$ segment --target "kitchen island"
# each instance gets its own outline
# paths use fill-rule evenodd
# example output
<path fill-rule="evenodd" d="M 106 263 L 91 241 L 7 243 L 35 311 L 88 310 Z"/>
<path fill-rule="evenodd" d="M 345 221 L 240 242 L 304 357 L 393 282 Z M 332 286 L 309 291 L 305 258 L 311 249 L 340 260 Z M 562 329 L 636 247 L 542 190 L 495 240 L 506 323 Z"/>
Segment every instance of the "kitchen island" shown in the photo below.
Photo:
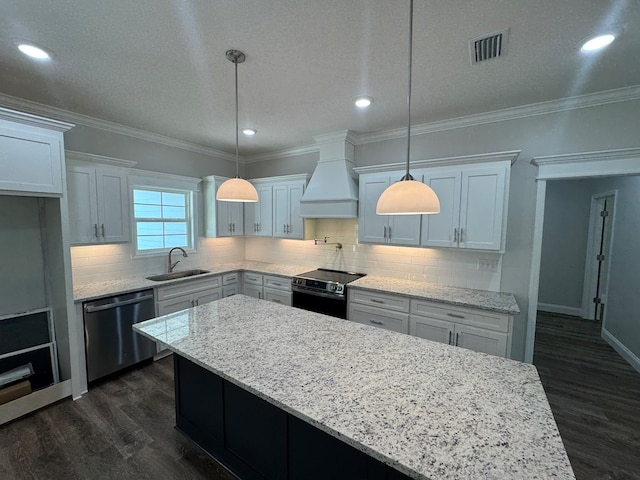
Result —
<path fill-rule="evenodd" d="M 537 478 L 570 479 L 574 476 L 536 370 L 532 365 L 512 361 L 238 295 L 138 324 L 134 328 L 147 337 L 163 343 L 176 353 L 177 427 L 243 478 L 322 478 L 323 471 L 332 472 L 332 478 L 353 478 L 353 470 L 342 475 L 330 469 L 337 467 L 361 468 L 360 478 L 473 478 L 494 479 Z"/>

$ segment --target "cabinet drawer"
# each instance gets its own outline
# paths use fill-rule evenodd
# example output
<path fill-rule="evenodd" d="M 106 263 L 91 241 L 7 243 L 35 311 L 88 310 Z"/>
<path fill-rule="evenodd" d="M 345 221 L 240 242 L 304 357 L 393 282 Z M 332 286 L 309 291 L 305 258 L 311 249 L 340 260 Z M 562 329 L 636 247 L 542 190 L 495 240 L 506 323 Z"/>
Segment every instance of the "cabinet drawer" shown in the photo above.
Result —
<path fill-rule="evenodd" d="M 461 324 L 476 326 L 482 328 L 502 332 L 509 332 L 509 315 L 500 313 L 462 307 L 451 306 L 414 299 L 411 302 L 411 313 L 447 321 L 452 321 Z"/>
<path fill-rule="evenodd" d="M 157 292 L 156 299 L 159 301 L 198 292 L 204 290 L 215 288 L 221 286 L 221 276 L 213 276 L 196 280 L 184 281 L 176 284 L 160 287 L 157 288 Z"/>
<path fill-rule="evenodd" d="M 410 298 L 397 295 L 392 295 L 374 292 L 364 291 L 356 289 L 349 289 L 349 295 L 350 301 L 363 304 L 375 306 L 390 310 L 404 312 L 409 312 L 410 304 Z"/>
<path fill-rule="evenodd" d="M 244 283 L 256 285 L 262 285 L 263 283 L 263 276 L 260 274 L 258 274 L 250 272 L 245 272 L 243 278 Z"/>
<path fill-rule="evenodd" d="M 284 305 L 291 306 L 291 293 L 280 290 L 276 290 L 264 288 L 264 300 L 270 301 Z"/>
<path fill-rule="evenodd" d="M 348 320 L 367 325 L 374 326 L 401 333 L 408 334 L 409 330 L 409 315 L 405 313 L 390 311 L 384 309 L 353 303 L 349 305 Z"/>
<path fill-rule="evenodd" d="M 233 273 L 228 273 L 223 275 L 222 278 L 222 285 L 224 286 L 234 284 L 239 282 L 240 276 L 239 272 L 231 272 Z"/>
<path fill-rule="evenodd" d="M 264 276 L 263 281 L 265 288 L 269 287 L 267 288 L 282 290 L 287 292 L 291 291 L 291 280 L 287 278 L 275 276 Z"/>

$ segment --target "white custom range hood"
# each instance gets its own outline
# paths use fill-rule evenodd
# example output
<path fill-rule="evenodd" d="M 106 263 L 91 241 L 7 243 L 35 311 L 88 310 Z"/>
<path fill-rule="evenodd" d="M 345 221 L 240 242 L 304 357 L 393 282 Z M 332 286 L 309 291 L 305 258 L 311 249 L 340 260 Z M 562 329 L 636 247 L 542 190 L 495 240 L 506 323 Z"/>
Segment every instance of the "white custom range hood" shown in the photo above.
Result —
<path fill-rule="evenodd" d="M 314 137 L 315 142 L 319 144 L 320 154 L 320 159 L 303 195 L 300 201 L 300 215 L 305 218 L 353 218 L 357 217 L 358 192 L 357 175 L 353 169 L 354 146 L 349 140 L 349 131 Z"/>

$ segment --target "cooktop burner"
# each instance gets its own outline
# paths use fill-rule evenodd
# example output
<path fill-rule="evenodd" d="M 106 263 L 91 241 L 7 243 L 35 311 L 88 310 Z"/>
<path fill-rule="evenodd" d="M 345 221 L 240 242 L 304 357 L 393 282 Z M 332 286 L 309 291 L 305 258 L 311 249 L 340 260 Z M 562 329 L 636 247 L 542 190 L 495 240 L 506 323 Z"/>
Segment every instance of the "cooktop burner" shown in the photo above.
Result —
<path fill-rule="evenodd" d="M 341 284 L 346 284 L 364 276 L 365 274 L 327 269 L 319 269 L 296 275 L 296 277 L 309 279 L 340 283 Z"/>

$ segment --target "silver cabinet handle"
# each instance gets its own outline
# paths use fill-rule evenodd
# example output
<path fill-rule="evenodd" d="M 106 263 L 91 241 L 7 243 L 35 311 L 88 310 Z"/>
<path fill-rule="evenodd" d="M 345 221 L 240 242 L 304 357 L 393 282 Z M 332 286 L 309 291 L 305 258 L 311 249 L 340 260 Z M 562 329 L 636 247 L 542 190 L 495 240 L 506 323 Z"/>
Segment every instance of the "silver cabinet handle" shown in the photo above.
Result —
<path fill-rule="evenodd" d="M 465 319 L 466 318 L 462 315 L 453 313 L 447 313 L 446 315 L 450 317 L 461 319 Z"/>
<path fill-rule="evenodd" d="M 94 224 L 94 234 L 97 239 L 99 238 L 98 231 L 98 225 L 96 224 Z"/>
<path fill-rule="evenodd" d="M 283 233 L 286 233 L 286 224 L 283 224 Z"/>
<path fill-rule="evenodd" d="M 195 299 L 194 301 L 194 305 L 197 306 L 199 305 L 199 299 Z"/>
<path fill-rule="evenodd" d="M 460 234 L 459 239 L 460 243 L 463 243 L 464 242 L 463 237 L 464 233 L 464 229 L 462 228 L 460 228 Z"/>
<path fill-rule="evenodd" d="M 288 223 L 287 226 L 287 233 L 291 233 L 291 227 Z"/>
<path fill-rule="evenodd" d="M 388 228 L 388 239 L 391 240 L 392 236 L 392 229 L 390 225 Z"/>
<path fill-rule="evenodd" d="M 459 333 L 456 333 L 455 340 L 455 346 L 458 346 L 459 337 Z"/>
<path fill-rule="evenodd" d="M 258 298 L 261 299 L 262 299 L 262 293 L 260 292 L 258 292 Z"/>
<path fill-rule="evenodd" d="M 380 325 L 384 325 L 384 323 L 383 322 L 370 319 L 369 321 L 371 324 Z"/>
<path fill-rule="evenodd" d="M 449 331 L 449 337 L 448 344 L 451 345 L 452 343 L 452 335 L 453 333 L 450 329 Z"/>
<path fill-rule="evenodd" d="M 103 223 L 101 226 L 101 229 L 102 237 L 105 238 L 105 227 Z"/>
<path fill-rule="evenodd" d="M 458 243 L 458 229 L 456 228 L 454 228 L 454 242 Z"/>
<path fill-rule="evenodd" d="M 385 240 L 387 237 L 387 228 L 388 227 L 384 226 L 384 233 L 383 233 Z"/>
<path fill-rule="evenodd" d="M 273 300 L 272 298 L 272 302 L 279 303 L 281 303 L 281 300 L 279 299 L 274 298 Z"/>
<path fill-rule="evenodd" d="M 277 286 L 281 286 L 283 284 L 276 282 L 272 282 L 272 284 Z"/>
<path fill-rule="evenodd" d="M 376 298 L 371 298 L 370 301 L 374 303 L 382 304 L 386 303 L 384 301 Z"/>
<path fill-rule="evenodd" d="M 257 231 L 259 232 L 261 231 L 261 227 L 259 223 L 257 225 Z"/>

